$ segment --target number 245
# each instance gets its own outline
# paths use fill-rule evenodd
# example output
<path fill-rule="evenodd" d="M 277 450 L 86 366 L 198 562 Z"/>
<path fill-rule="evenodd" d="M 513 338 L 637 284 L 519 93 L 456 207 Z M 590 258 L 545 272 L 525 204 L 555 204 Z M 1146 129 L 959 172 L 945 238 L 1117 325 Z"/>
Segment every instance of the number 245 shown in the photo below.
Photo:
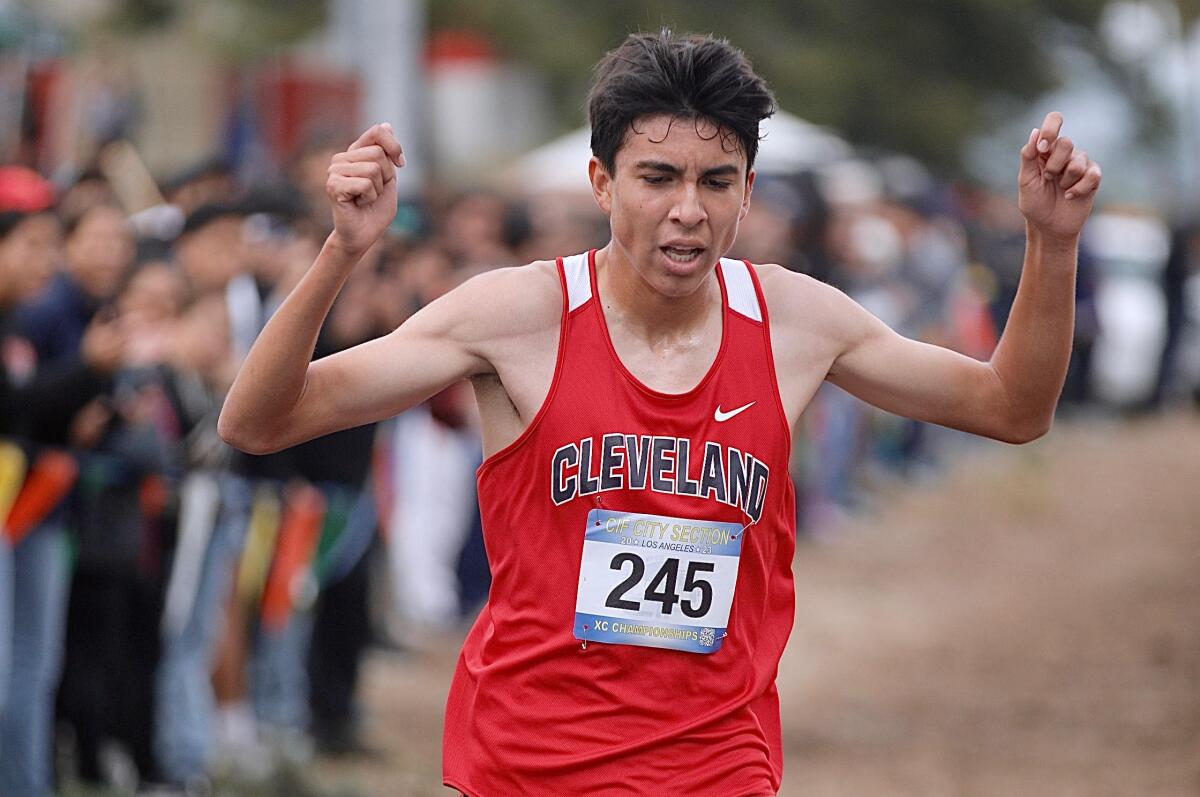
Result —
<path fill-rule="evenodd" d="M 700 592 L 698 605 L 692 598 L 682 599 L 677 589 L 680 560 L 669 557 L 651 580 L 644 593 L 644 600 L 659 602 L 662 606 L 662 614 L 671 615 L 677 602 L 685 615 L 691 618 L 699 618 L 705 615 L 711 607 L 713 594 L 711 582 L 698 577 L 699 574 L 714 572 L 715 565 L 709 562 L 689 561 L 683 585 L 683 592 Z M 624 552 L 614 556 L 610 564 L 612 570 L 623 570 L 626 562 L 633 566 L 630 574 L 610 592 L 605 602 L 606 607 L 637 611 L 642 607 L 637 600 L 628 600 L 623 597 L 640 582 L 645 572 L 645 562 L 636 554 Z"/>

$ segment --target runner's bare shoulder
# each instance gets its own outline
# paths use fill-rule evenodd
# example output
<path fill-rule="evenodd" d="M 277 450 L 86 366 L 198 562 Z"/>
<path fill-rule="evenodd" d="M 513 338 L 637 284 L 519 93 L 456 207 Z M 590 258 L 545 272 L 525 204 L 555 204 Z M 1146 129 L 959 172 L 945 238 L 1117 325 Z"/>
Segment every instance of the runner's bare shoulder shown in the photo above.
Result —
<path fill-rule="evenodd" d="M 836 300 L 831 294 L 839 292 L 834 288 L 808 275 L 793 271 L 777 264 L 755 264 L 754 268 L 767 302 L 772 323 L 788 325 L 807 319 L 816 320 L 813 314 L 822 315 L 829 310 L 829 305 Z"/>
<path fill-rule="evenodd" d="M 449 313 L 450 328 L 443 330 L 491 363 L 513 347 L 527 345 L 532 338 L 547 334 L 556 335 L 560 324 L 562 308 L 562 289 L 554 261 L 536 261 L 523 266 L 500 268 L 477 275 L 434 303 L 453 303 L 453 312 Z"/>
<path fill-rule="evenodd" d="M 813 335 L 821 339 L 838 340 L 847 334 L 847 324 L 854 320 L 848 314 L 855 305 L 840 289 L 805 274 L 774 264 L 756 265 L 755 269 L 767 303 L 772 329 L 778 332 L 791 332 L 802 333 L 811 340 Z"/>

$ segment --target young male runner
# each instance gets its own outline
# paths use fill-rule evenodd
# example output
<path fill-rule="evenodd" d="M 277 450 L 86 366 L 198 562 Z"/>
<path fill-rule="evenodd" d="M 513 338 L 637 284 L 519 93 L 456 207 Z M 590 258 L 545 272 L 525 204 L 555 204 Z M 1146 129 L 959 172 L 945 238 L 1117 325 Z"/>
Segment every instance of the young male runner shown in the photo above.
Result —
<path fill-rule="evenodd" d="M 444 742 L 444 783 L 470 795 L 655 794 L 767 795 L 778 791 L 783 767 L 775 673 L 793 622 L 793 495 L 787 471 L 791 429 L 821 382 L 828 380 L 884 410 L 1016 443 L 1032 440 L 1049 429 L 1072 341 L 1076 241 L 1100 180 L 1100 168 L 1059 133 L 1063 118 L 1051 112 L 1020 150 L 1019 205 L 1028 222 L 1023 278 L 1007 328 L 990 363 L 899 336 L 834 288 L 776 265 L 760 266 L 724 259 L 750 203 L 759 121 L 774 111 L 773 97 L 740 52 L 723 41 L 665 33 L 633 35 L 601 62 L 589 100 L 593 156 L 588 169 L 597 203 L 610 218 L 612 241 L 599 251 L 482 274 L 432 304 L 387 336 L 309 364 L 317 331 L 349 270 L 391 221 L 396 202 L 394 172 L 405 160 L 388 124 L 376 125 L 333 161 L 327 186 L 337 225 L 312 268 L 265 328 L 229 394 L 219 425 L 224 438 L 240 448 L 260 453 L 398 413 L 460 379 L 471 379 L 480 409 L 486 459 L 478 474 L 479 498 L 494 581 L 488 602 L 466 640 L 449 695 Z"/>

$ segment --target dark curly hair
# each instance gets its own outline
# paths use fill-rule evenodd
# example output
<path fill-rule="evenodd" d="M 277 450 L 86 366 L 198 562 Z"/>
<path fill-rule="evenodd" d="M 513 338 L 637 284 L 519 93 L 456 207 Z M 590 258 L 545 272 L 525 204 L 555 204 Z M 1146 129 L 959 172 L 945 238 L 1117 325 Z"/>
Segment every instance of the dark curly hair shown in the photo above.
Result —
<path fill-rule="evenodd" d="M 747 175 L 753 166 L 759 143 L 759 123 L 776 112 L 775 100 L 765 81 L 754 72 L 746 55 L 723 39 L 697 35 L 677 35 L 665 28 L 657 33 L 634 33 L 599 61 L 588 97 L 588 116 L 591 127 L 591 152 L 611 174 L 614 170 L 616 153 L 624 143 L 626 134 L 644 117 L 665 114 L 674 118 L 710 122 L 729 151 L 741 151 L 747 158 Z"/>

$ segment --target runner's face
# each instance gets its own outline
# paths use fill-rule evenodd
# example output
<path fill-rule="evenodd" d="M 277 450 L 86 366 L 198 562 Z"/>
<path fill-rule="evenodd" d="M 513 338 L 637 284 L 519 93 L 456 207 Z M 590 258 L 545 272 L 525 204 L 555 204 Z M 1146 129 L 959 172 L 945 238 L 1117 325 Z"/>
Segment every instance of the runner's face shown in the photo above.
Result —
<path fill-rule="evenodd" d="M 730 146 L 731 138 L 720 135 L 711 123 L 662 115 L 639 119 L 615 156 L 615 174 L 610 175 L 594 157 L 589 168 L 595 196 L 602 209 L 610 216 L 613 249 L 626 262 L 655 290 L 666 296 L 686 296 L 701 286 L 717 262 L 733 244 L 739 223 L 748 210 L 754 172 L 747 178 L 745 153 Z"/>

